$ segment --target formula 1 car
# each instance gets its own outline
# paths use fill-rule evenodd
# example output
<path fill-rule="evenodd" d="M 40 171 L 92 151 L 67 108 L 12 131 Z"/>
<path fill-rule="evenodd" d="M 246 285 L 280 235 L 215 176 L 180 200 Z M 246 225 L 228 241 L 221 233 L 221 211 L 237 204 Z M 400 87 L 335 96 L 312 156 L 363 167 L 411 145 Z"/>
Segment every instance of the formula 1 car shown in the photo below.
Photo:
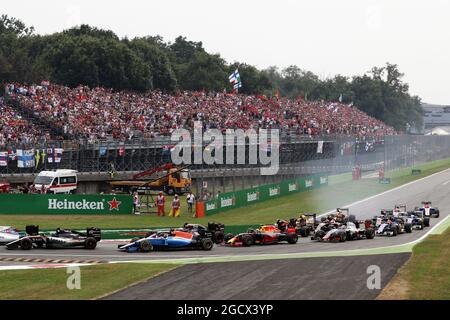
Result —
<path fill-rule="evenodd" d="M 302 237 L 308 237 L 314 231 L 318 224 L 318 222 L 316 218 L 316 214 L 305 213 L 301 215 L 298 219 L 293 218 L 288 221 L 284 220 L 277 220 L 276 224 L 278 228 L 281 232 L 294 233 Z"/>
<path fill-rule="evenodd" d="M 372 228 L 376 229 L 375 234 L 378 236 L 384 236 L 382 235 L 391 236 L 396 236 L 403 233 L 412 233 L 412 224 L 406 221 L 404 217 L 402 218 L 400 212 L 397 217 L 393 211 L 394 210 L 387 210 L 383 209 L 380 216 L 375 216 L 372 220 Z"/>
<path fill-rule="evenodd" d="M 20 238 L 21 234 L 15 228 L 8 226 L 0 226 L 0 245 L 4 245 Z"/>
<path fill-rule="evenodd" d="M 290 244 L 295 244 L 298 240 L 298 235 L 294 232 L 283 232 L 274 225 L 264 225 L 257 229 L 250 229 L 245 233 L 241 233 L 234 236 L 228 233 L 225 237 L 226 244 L 232 246 L 243 246 L 247 247 L 256 244 L 273 244 L 277 243 L 286 242 Z"/>
<path fill-rule="evenodd" d="M 186 231 L 173 229 L 168 231 L 156 231 L 152 232 L 146 237 L 138 239 L 133 239 L 130 243 L 126 244 L 118 245 L 119 250 L 131 253 L 132 252 L 146 252 L 163 250 L 196 249 L 210 250 L 213 248 L 214 244 L 210 233 L 203 233 L 192 230 Z"/>
<path fill-rule="evenodd" d="M 432 217 L 439 218 L 440 213 L 438 208 L 436 207 L 432 207 L 432 202 L 430 201 L 422 201 L 422 207 L 417 207 L 416 206 L 415 211 L 421 211 L 424 213 L 424 217 Z"/>
<path fill-rule="evenodd" d="M 417 229 L 422 230 L 426 227 L 430 227 L 430 217 L 425 217 L 422 211 L 409 211 L 406 213 L 402 213 L 399 217 L 403 218 L 406 222 L 407 223 L 411 224 L 412 228 L 413 229 Z"/>
<path fill-rule="evenodd" d="M 372 239 L 375 237 L 375 231 L 370 220 L 366 221 L 357 221 L 355 220 L 354 222 L 350 221 L 345 222 L 346 240 Z"/>
<path fill-rule="evenodd" d="M 207 227 L 202 226 L 204 225 L 196 224 L 191 224 L 185 223 L 181 229 L 178 229 L 182 231 L 193 232 L 198 232 L 202 238 L 210 238 L 215 244 L 219 244 L 223 242 L 224 240 L 224 228 L 225 228 L 224 224 L 218 223 L 213 223 L 209 222 Z"/>
<path fill-rule="evenodd" d="M 6 244 L 6 249 L 16 249 L 29 250 L 36 247 L 39 248 L 55 249 L 70 248 L 76 248 L 95 249 L 97 245 L 97 242 L 101 240 L 101 230 L 97 228 L 86 228 L 86 233 L 68 229 L 62 229 L 58 228 L 55 233 L 52 233 L 48 236 L 39 233 L 39 226 L 26 226 L 26 235 L 22 236 L 17 239 Z"/>
<path fill-rule="evenodd" d="M 338 242 L 345 242 L 347 237 L 346 229 L 345 225 L 343 225 L 334 221 L 330 221 L 326 218 L 323 218 L 314 231 L 311 237 L 311 240 L 323 241 Z"/>

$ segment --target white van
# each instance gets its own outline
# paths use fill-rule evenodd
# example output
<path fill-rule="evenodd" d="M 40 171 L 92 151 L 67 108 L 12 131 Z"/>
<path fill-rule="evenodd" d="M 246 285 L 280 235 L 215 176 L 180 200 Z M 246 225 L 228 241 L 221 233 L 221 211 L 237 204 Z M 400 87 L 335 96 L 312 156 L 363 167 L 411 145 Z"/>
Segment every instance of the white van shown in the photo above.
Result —
<path fill-rule="evenodd" d="M 77 189 L 77 170 L 62 169 L 52 171 L 43 171 L 38 174 L 34 181 L 34 188 L 38 191 L 42 190 L 42 185 L 47 191 L 47 193 L 73 193 L 73 191 Z"/>

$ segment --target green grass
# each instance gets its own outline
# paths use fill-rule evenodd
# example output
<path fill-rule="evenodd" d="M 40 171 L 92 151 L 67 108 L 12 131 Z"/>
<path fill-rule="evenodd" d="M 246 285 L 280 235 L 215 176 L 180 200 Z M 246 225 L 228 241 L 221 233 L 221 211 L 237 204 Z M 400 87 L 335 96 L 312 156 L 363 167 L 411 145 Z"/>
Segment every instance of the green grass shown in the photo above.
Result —
<path fill-rule="evenodd" d="M 425 300 L 450 300 L 450 228 L 448 228 L 445 233 L 438 235 L 431 235 L 426 239 L 414 247 L 412 256 L 408 262 L 402 267 L 394 278 L 378 297 L 378 299 L 404 299 Z"/>
<path fill-rule="evenodd" d="M 158 217 L 154 214 L 150 215 L 92 216 L 76 215 L 72 216 L 21 215 L 0 215 L 0 225 L 11 225 L 20 228 L 27 224 L 37 224 L 43 229 L 52 229 L 57 227 L 76 228 L 83 228 L 94 225 L 104 229 L 125 228 L 146 228 L 174 226 L 178 226 L 185 222 L 207 223 L 209 221 L 221 222 L 227 225 L 242 225 L 266 223 L 272 223 L 278 218 L 291 218 L 301 212 L 324 212 L 345 204 L 353 202 L 446 169 L 450 167 L 450 159 L 446 159 L 415 166 L 415 168 L 422 169 L 422 174 L 411 176 L 411 168 L 409 168 L 385 173 L 387 177 L 391 178 L 391 185 L 378 184 L 378 178 L 364 179 L 357 181 L 351 181 L 351 174 L 344 174 L 330 177 L 329 186 L 318 189 L 285 196 L 241 208 L 230 210 L 207 217 L 197 219 L 190 216 L 187 212 L 184 196 L 182 200 L 182 218 Z"/>
<path fill-rule="evenodd" d="M 176 265 L 154 264 L 105 264 L 91 266 L 81 267 L 81 289 L 77 289 L 69 290 L 66 285 L 69 275 L 66 268 L 54 269 L 20 270 L 0 271 L 0 281 L 2 290 L 0 290 L 0 299 L 19 299 L 23 300 L 40 299 L 61 299 L 65 300 L 86 299 L 92 299 L 112 292 L 130 285 L 131 284 L 142 281 L 155 276 L 160 273 L 168 271 L 176 267 Z"/>

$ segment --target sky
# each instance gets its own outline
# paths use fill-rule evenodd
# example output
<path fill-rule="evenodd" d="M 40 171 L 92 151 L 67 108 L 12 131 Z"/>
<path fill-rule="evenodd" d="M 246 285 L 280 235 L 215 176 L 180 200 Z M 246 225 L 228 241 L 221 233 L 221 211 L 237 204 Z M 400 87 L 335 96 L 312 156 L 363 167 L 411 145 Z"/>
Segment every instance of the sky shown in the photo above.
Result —
<path fill-rule="evenodd" d="M 48 34 L 81 24 L 90 24 L 99 28 L 112 30 L 119 36 L 132 38 L 137 36 L 160 35 L 167 41 L 173 41 L 177 36 L 182 35 L 193 41 L 201 41 L 208 52 L 218 53 L 229 62 L 240 61 L 262 68 L 275 65 L 281 68 L 291 65 L 297 65 L 303 69 L 312 71 L 322 78 L 331 77 L 338 74 L 349 76 L 364 74 L 374 66 L 381 66 L 388 62 L 396 64 L 405 75 L 404 81 L 410 84 L 410 94 L 419 95 L 424 102 L 450 105 L 450 86 L 449 82 L 450 68 L 450 0 L 276 0 L 158 0 L 120 0 L 16 0 L 0 7 L 0 13 L 19 18 L 28 25 L 33 25 L 38 34 Z"/>

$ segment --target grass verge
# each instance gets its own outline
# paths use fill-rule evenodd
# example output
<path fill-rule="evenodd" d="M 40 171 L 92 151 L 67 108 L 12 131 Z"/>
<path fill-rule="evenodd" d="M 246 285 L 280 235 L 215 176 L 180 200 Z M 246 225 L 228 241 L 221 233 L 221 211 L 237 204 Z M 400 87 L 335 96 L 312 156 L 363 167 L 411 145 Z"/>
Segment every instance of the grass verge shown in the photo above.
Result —
<path fill-rule="evenodd" d="M 56 300 L 83 300 L 96 298 L 153 277 L 159 274 L 176 268 L 177 266 L 173 264 L 104 264 L 81 267 L 81 289 L 77 289 L 69 290 L 66 285 L 69 275 L 66 268 L 50 269 L 22 270 L 0 271 L 0 281 L 2 289 L 0 292 L 0 299 L 21 300 Z"/>
<path fill-rule="evenodd" d="M 377 298 L 379 300 L 450 300 L 450 266 L 450 227 L 442 235 L 431 235 L 413 248 L 413 252 L 411 257 L 408 261 L 398 272 Z"/>
<path fill-rule="evenodd" d="M 446 169 L 450 167 L 450 159 L 446 159 L 415 166 L 423 172 L 419 175 L 411 175 L 411 168 L 408 168 L 387 173 L 386 177 L 391 178 L 391 185 L 379 184 L 377 178 L 366 178 L 359 181 L 352 181 L 350 173 L 329 178 L 329 186 L 318 189 L 285 196 L 241 208 L 231 210 L 200 219 L 193 218 L 187 213 L 186 208 L 182 207 L 182 218 L 160 217 L 154 215 L 102 216 L 66 215 L 62 216 L 52 215 L 0 215 L 0 225 L 9 225 L 21 228 L 27 224 L 37 224 L 43 229 L 51 229 L 59 227 L 72 228 L 85 228 L 93 225 L 104 229 L 127 228 L 150 228 L 157 227 L 178 226 L 185 222 L 207 223 L 209 221 L 221 222 L 227 225 L 242 225 L 266 223 L 272 223 L 279 218 L 291 218 L 301 212 L 324 212 L 345 204 L 356 201 Z M 182 199 L 183 206 L 185 201 Z"/>

